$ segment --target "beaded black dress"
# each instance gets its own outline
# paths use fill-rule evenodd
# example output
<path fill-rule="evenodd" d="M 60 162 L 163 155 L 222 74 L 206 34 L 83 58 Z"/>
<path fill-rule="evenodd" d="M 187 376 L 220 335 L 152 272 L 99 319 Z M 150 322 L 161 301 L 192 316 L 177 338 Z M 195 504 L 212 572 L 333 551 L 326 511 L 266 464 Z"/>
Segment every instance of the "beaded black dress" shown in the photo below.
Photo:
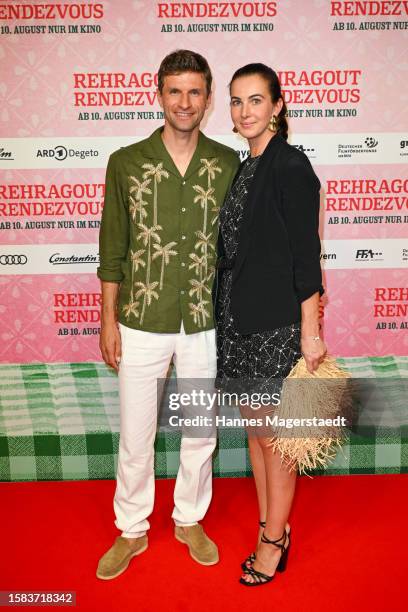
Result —
<path fill-rule="evenodd" d="M 217 334 L 217 388 L 225 390 L 232 390 L 236 379 L 245 380 L 247 385 L 257 379 L 259 388 L 260 379 L 263 379 L 262 390 L 279 390 L 283 380 L 301 356 L 300 347 L 300 323 L 295 323 L 288 326 L 251 334 L 240 334 L 236 329 L 230 307 L 232 280 L 232 270 L 226 269 L 220 275 L 216 306 L 217 318 L 216 324 Z M 236 257 L 240 228 L 248 193 L 260 156 L 246 159 L 238 177 L 235 181 L 220 212 L 220 226 L 226 258 L 231 259 Z M 251 384 L 251 391 L 255 390 Z"/>

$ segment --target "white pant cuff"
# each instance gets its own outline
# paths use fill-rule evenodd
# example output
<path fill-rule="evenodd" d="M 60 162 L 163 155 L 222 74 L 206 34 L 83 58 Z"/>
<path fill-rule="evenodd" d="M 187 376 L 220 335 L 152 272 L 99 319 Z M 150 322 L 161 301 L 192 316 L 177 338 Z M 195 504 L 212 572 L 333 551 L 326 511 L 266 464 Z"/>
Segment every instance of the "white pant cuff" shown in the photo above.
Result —
<path fill-rule="evenodd" d="M 191 526 L 198 524 L 197 521 L 193 522 L 182 522 L 175 520 L 174 521 L 176 526 L 182 527 L 186 527 Z"/>
<path fill-rule="evenodd" d="M 140 532 L 122 532 L 122 537 L 127 538 L 131 538 L 131 539 L 135 538 L 139 538 L 145 535 L 146 535 L 146 531 L 142 531 Z"/>

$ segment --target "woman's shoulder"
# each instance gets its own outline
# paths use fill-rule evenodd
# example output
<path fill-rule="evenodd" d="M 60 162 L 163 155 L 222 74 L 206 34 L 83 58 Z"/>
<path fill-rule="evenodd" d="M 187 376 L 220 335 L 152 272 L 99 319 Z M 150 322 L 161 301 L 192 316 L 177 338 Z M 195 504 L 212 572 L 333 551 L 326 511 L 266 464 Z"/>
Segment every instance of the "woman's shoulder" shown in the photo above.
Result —
<path fill-rule="evenodd" d="M 297 147 L 290 144 L 280 135 L 278 134 L 272 138 L 263 155 L 264 160 L 262 164 L 267 171 L 272 167 L 283 169 L 301 167 L 310 167 L 310 163 L 308 157 L 300 150 Z"/>
<path fill-rule="evenodd" d="M 308 167 L 311 165 L 309 159 L 305 153 L 296 146 L 290 144 L 284 139 L 280 136 L 280 149 L 279 153 L 278 160 L 279 161 L 286 166 L 295 167 Z"/>
<path fill-rule="evenodd" d="M 276 160 L 279 170 L 279 175 L 281 183 L 286 184 L 291 184 L 295 175 L 297 184 L 316 184 L 320 189 L 320 182 L 307 155 L 301 150 L 295 146 L 290 144 L 282 138 L 279 154 Z"/>

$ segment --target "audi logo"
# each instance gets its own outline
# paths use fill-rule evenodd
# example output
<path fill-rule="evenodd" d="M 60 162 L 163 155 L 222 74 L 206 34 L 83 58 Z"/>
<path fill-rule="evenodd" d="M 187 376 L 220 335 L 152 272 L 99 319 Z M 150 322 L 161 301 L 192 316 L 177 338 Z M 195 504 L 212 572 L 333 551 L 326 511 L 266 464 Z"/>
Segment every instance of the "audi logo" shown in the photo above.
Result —
<path fill-rule="evenodd" d="M 26 255 L 22 255 L 12 254 L 9 255 L 3 254 L 1 255 L 0 256 L 0 264 L 3 265 L 24 265 L 26 264 L 28 260 Z"/>

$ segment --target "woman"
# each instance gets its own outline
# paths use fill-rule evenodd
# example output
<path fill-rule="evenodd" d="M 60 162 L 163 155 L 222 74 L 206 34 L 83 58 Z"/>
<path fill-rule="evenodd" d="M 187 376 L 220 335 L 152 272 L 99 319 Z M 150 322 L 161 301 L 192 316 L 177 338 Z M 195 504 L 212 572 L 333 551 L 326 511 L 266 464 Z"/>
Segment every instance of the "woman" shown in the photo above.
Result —
<path fill-rule="evenodd" d="M 269 381 L 275 390 L 303 354 L 310 372 L 316 369 L 326 353 L 326 347 L 320 337 L 318 320 L 319 298 L 322 293 L 318 228 L 320 184 L 306 155 L 287 143 L 286 109 L 277 75 L 272 69 L 262 64 L 250 64 L 236 71 L 230 84 L 231 115 L 235 131 L 248 140 L 251 155 L 242 163 L 220 215 L 219 259 L 217 283 L 217 311 L 218 384 L 221 389 L 231 388 L 233 381 Z M 258 586 L 271 581 L 276 571 L 285 570 L 290 541 L 288 519 L 296 486 L 296 471 L 290 471 L 282 464 L 280 456 L 271 450 L 271 437 L 248 436 L 250 455 L 258 499 L 260 523 L 257 548 L 242 564 L 244 572 L 239 582 L 247 586 Z"/>

